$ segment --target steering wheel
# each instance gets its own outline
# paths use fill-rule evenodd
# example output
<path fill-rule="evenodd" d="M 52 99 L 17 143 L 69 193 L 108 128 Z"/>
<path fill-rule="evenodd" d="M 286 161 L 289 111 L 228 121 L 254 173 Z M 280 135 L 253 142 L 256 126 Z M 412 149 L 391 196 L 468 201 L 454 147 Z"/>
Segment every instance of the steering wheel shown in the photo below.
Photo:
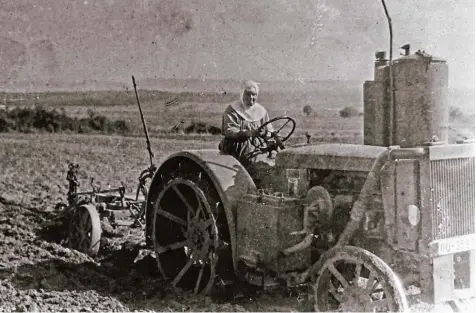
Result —
<path fill-rule="evenodd" d="M 287 120 L 284 124 L 276 130 L 272 132 L 266 131 L 266 133 L 257 138 L 262 139 L 257 141 L 261 142 L 257 145 L 253 139 L 251 144 L 256 148 L 258 152 L 257 154 L 271 152 L 279 147 L 281 150 L 285 149 L 284 142 L 291 136 L 294 131 L 296 126 L 296 122 L 292 118 L 285 116 L 280 116 L 282 117 L 277 117 L 270 120 L 266 122 L 257 129 L 260 133 L 270 124 L 279 120 Z M 292 128 L 290 132 L 284 136 L 280 136 L 279 133 L 290 121 L 292 124 Z M 266 135 L 270 132 L 270 137 L 267 138 Z M 268 141 L 273 138 L 275 142 Z M 266 144 L 264 148 L 262 144 Z"/>

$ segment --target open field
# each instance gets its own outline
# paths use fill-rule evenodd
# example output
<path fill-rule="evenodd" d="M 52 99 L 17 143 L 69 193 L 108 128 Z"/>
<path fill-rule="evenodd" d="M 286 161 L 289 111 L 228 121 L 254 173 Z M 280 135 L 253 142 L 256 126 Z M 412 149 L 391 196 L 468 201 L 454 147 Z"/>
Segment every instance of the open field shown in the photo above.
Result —
<path fill-rule="evenodd" d="M 262 82 L 258 101 L 268 109 L 271 118 L 284 115 L 290 116 L 296 120 L 297 125 L 294 137 L 303 139 L 306 132 L 319 141 L 327 140 L 358 143 L 362 142 L 363 117 L 341 118 L 338 112 L 346 107 L 353 107 L 359 112 L 363 111 L 363 96 L 362 83 L 341 81 L 320 81 L 303 83 L 302 82 Z M 140 89 L 139 93 L 145 118 L 151 135 L 172 138 L 169 131 L 177 124 L 182 129 L 194 123 L 202 122 L 210 126 L 221 127 L 221 114 L 229 103 L 239 98 L 239 83 L 231 81 L 203 81 L 160 82 L 159 90 L 149 89 Z M 62 92 L 0 93 L 0 102 L 10 107 L 31 107 L 37 104 L 47 109 L 63 110 L 68 116 L 80 118 L 88 117 L 91 110 L 112 120 L 123 120 L 127 122 L 133 136 L 143 136 L 142 127 L 134 92 L 130 87 L 123 90 L 71 92 Z M 452 121 L 452 135 L 463 135 L 474 134 L 474 90 L 458 89 L 450 89 L 450 104 L 468 117 L 464 124 L 457 120 Z M 156 82 L 152 83 L 138 81 L 139 86 L 153 86 Z M 304 114 L 303 109 L 307 105 L 313 111 L 308 115 Z"/>
<path fill-rule="evenodd" d="M 57 200 L 65 201 L 66 189 L 66 174 L 68 162 L 79 162 L 81 187 L 88 190 L 88 178 L 93 177 L 104 186 L 118 186 L 122 180 L 128 187 L 134 187 L 140 170 L 148 165 L 144 140 L 137 138 L 109 137 L 105 136 L 14 134 L 3 134 L 2 139 L 0 178 L 0 279 L 1 284 L 0 307 L 4 310 L 61 310 L 67 307 L 71 310 L 117 311 L 132 310 L 179 311 L 187 310 L 238 311 L 267 311 L 275 309 L 287 311 L 298 306 L 297 295 L 288 295 L 279 303 L 275 297 L 268 294 L 260 295 L 260 302 L 254 302 L 254 298 L 242 298 L 237 302 L 222 303 L 212 298 L 199 298 L 169 290 L 161 284 L 153 259 L 147 255 L 134 263 L 135 253 L 131 260 L 122 241 L 114 242 L 107 238 L 102 239 L 99 257 L 94 261 L 86 256 L 62 247 L 54 242 L 55 232 L 44 235 L 41 225 L 53 216 L 52 210 Z M 156 163 L 172 152 L 182 149 L 213 148 L 216 142 L 152 139 L 152 148 L 156 153 Z M 124 239 L 130 242 L 140 242 L 143 237 L 140 230 L 131 230 Z"/>
<path fill-rule="evenodd" d="M 259 102 L 269 109 L 270 118 L 285 115 L 295 118 L 297 124 L 296 135 L 301 136 L 307 132 L 316 137 L 329 136 L 333 133 L 339 136 L 354 137 L 363 131 L 362 118 L 350 119 L 341 119 L 338 111 L 349 105 L 362 112 L 361 87 L 353 85 L 342 89 L 338 92 L 329 86 L 320 86 L 301 91 L 295 88 L 291 90 L 274 92 L 264 91 L 260 93 Z M 178 124 L 183 128 L 193 123 L 202 122 L 215 127 L 221 127 L 221 114 L 229 103 L 239 98 L 239 94 L 235 92 L 174 92 L 150 90 L 140 90 L 139 92 L 145 119 L 151 135 L 162 135 Z M 142 135 L 142 128 L 135 97 L 134 91 L 98 91 L 69 93 L 64 92 L 16 94 L 6 93 L 0 96 L 9 107 L 30 107 L 36 104 L 40 105 L 47 109 L 64 110 L 68 116 L 80 118 L 87 117 L 90 110 L 114 120 L 124 120 L 129 124 L 133 135 Z M 312 113 L 308 116 L 302 112 L 306 104 L 312 108 Z M 172 105 L 168 105 L 169 101 L 175 101 Z"/>

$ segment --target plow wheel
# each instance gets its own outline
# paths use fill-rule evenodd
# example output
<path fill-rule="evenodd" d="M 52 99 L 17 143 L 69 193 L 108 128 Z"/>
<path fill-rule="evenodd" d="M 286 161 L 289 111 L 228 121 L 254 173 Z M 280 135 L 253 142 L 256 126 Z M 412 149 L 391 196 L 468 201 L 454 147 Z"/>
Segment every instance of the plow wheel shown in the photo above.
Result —
<path fill-rule="evenodd" d="M 384 261 L 368 251 L 357 247 L 347 246 L 341 246 L 328 251 L 321 259 L 317 278 L 312 281 L 313 285 L 312 297 L 315 311 L 360 312 L 408 312 L 408 305 L 403 286 L 400 280 Z"/>
<path fill-rule="evenodd" d="M 69 224 L 69 247 L 76 250 L 84 253 L 90 256 L 94 256 L 98 253 L 100 245 L 101 229 L 100 217 L 97 211 L 93 205 L 83 205 L 73 209 Z"/>
<path fill-rule="evenodd" d="M 215 216 L 205 194 L 195 182 L 182 178 L 175 178 L 168 182 L 160 193 L 154 207 L 153 234 L 153 241 L 158 267 L 165 279 L 170 280 L 173 286 L 198 293 L 205 294 L 209 292 L 215 280 L 218 257 L 217 249 L 219 239 Z"/>

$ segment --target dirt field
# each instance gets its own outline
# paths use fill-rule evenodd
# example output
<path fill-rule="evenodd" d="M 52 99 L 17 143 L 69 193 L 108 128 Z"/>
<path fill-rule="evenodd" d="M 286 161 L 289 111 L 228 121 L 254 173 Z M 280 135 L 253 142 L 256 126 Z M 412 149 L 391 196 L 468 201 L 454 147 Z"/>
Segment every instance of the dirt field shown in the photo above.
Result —
<path fill-rule="evenodd" d="M 166 288 L 157 273 L 155 261 L 146 251 L 138 251 L 134 246 L 144 238 L 140 230 L 125 231 L 126 237 L 114 240 L 107 238 L 102 239 L 99 256 L 94 260 L 84 255 L 61 246 L 55 229 L 44 228 L 45 223 L 54 217 L 53 209 L 56 201 L 65 200 L 66 188 L 66 174 L 68 162 L 77 162 L 81 165 L 80 176 L 82 183 L 87 183 L 90 176 L 105 185 L 117 186 L 121 180 L 128 186 L 133 187 L 141 168 L 149 165 L 143 139 L 99 136 L 2 134 L 0 156 L 1 163 L 0 174 L 0 311 L 78 311 L 115 311 L 134 310 L 179 311 L 189 310 L 198 311 L 268 311 L 277 305 L 276 296 L 262 295 L 259 304 L 248 298 L 241 297 L 235 302 L 221 303 L 220 298 L 200 298 L 175 292 Z M 217 146 L 215 142 L 181 141 L 152 139 L 152 147 L 156 154 L 157 163 L 165 156 L 177 150 L 187 148 L 209 148 Z M 287 311 L 288 302 L 299 304 L 295 297 L 291 295 L 279 309 Z"/>
<path fill-rule="evenodd" d="M 300 311 L 302 307 L 305 290 L 275 290 L 271 292 L 258 292 L 240 288 L 229 294 L 210 297 L 197 297 L 172 290 L 163 283 L 156 269 L 155 261 L 148 251 L 140 250 L 137 245 L 143 240 L 142 231 L 126 229 L 122 232 L 124 238 L 102 238 L 99 256 L 93 260 L 85 255 L 63 247 L 58 239 L 62 237 L 58 229 L 45 227 L 46 223 L 54 217 L 53 208 L 59 200 L 65 201 L 67 163 L 74 162 L 80 163 L 80 179 L 86 186 L 90 176 L 105 186 L 115 187 L 122 181 L 129 187 L 134 187 L 140 170 L 149 164 L 143 138 L 66 135 L 2 134 L 0 156 L 0 311 L 145 311 Z M 152 139 L 152 147 L 158 164 L 162 158 L 177 150 L 189 148 L 214 148 L 217 142 L 163 139 Z M 425 305 L 413 307 L 420 312 L 435 309 Z M 439 307 L 438 311 L 448 311 L 449 307 Z"/>

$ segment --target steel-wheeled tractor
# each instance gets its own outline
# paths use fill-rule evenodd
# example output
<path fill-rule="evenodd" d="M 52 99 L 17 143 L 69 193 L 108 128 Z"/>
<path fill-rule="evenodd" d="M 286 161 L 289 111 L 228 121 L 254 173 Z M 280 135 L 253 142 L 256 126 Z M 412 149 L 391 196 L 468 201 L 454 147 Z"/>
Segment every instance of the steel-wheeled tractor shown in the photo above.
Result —
<path fill-rule="evenodd" d="M 418 299 L 431 303 L 449 302 L 454 306 L 464 299 L 475 297 L 475 145 L 467 140 L 453 140 L 449 135 L 448 65 L 445 61 L 420 51 L 411 54 L 395 60 L 386 60 L 385 53 L 376 53 L 374 80 L 364 83 L 364 144 L 349 144 L 313 142 L 284 146 L 297 125 L 292 118 L 284 116 L 270 120 L 276 132 L 262 140 L 253 156 L 258 162 L 246 163 L 213 149 L 180 151 L 169 156 L 158 167 L 154 166 L 147 130 L 141 111 L 152 166 L 142 172 L 135 197 L 126 197 L 124 188 L 78 192 L 76 165 L 70 165 L 68 202 L 69 236 L 71 247 L 90 254 L 97 253 L 101 230 L 101 218 L 111 218 L 116 210 L 129 210 L 137 224 L 144 218 L 146 246 L 154 250 L 159 270 L 172 285 L 198 293 L 208 294 L 214 287 L 226 286 L 239 281 L 263 288 L 309 285 L 309 306 L 316 311 L 407 311 L 410 302 Z M 150 187 L 146 189 L 146 181 L 150 178 Z"/>
<path fill-rule="evenodd" d="M 155 252 L 159 270 L 172 285 L 199 293 L 207 293 L 215 286 L 241 280 L 267 289 L 280 284 L 289 285 L 309 284 L 309 301 L 316 311 L 405 311 L 412 300 L 418 298 L 431 303 L 453 302 L 473 296 L 475 261 L 475 145 L 466 141 L 448 142 L 448 67 L 445 61 L 419 51 L 389 62 L 380 52 L 375 63 L 375 79 L 364 83 L 364 144 L 308 142 L 285 147 L 283 142 L 290 134 L 277 133 L 260 152 L 272 161 L 244 166 L 235 158 L 215 150 L 193 150 L 174 153 L 159 165 L 150 184 L 146 206 L 146 242 Z M 272 120 L 274 128 L 280 130 L 279 123 L 295 126 L 293 118 L 283 117 Z"/>

